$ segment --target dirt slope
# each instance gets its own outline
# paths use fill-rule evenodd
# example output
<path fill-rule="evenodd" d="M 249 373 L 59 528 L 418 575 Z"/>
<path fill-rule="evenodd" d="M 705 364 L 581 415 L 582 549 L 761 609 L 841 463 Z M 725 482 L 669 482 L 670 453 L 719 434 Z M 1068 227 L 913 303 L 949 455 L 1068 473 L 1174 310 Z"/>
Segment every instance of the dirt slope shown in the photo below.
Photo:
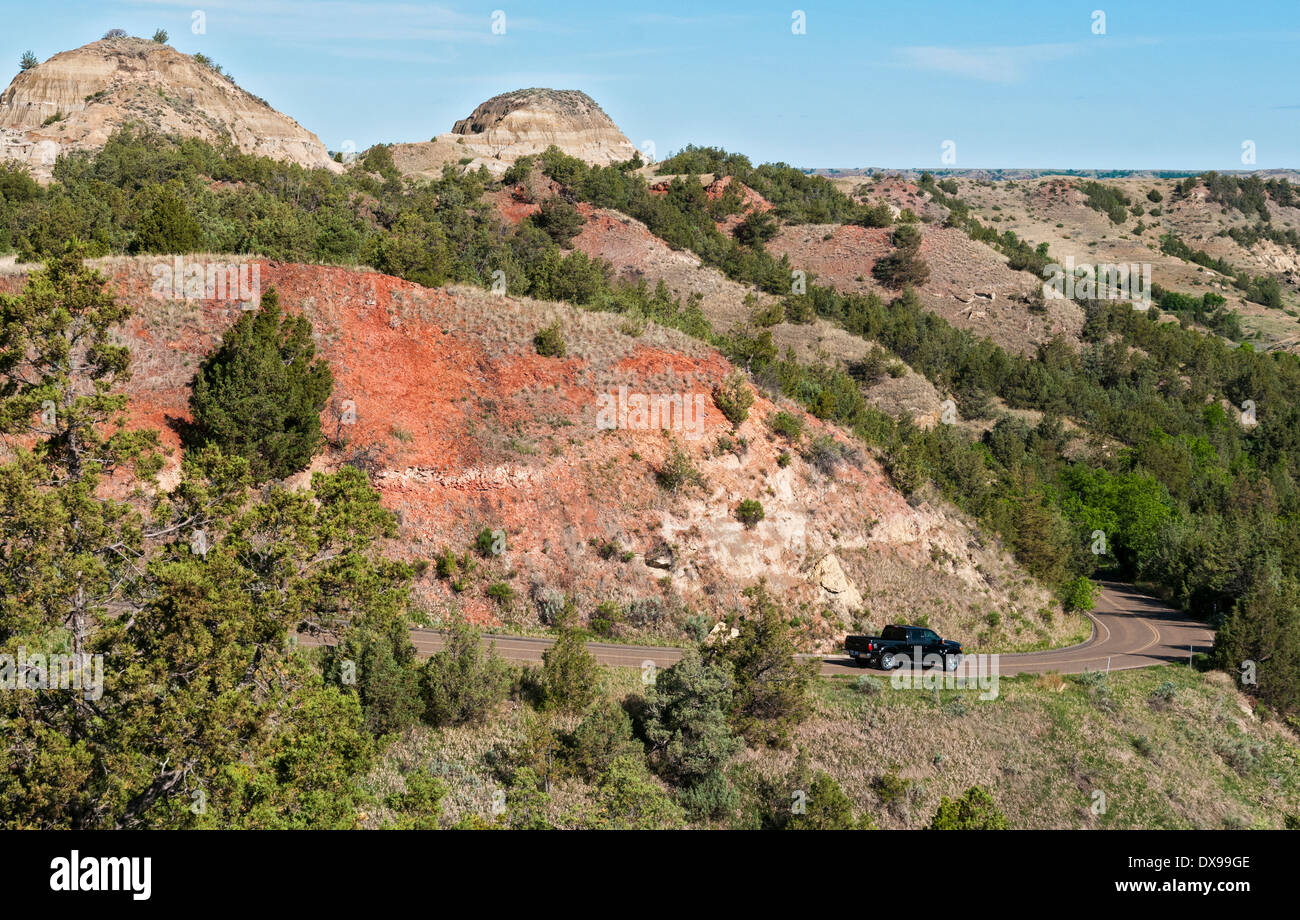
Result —
<path fill-rule="evenodd" d="M 1005 257 L 956 229 L 931 224 L 923 225 L 919 257 L 930 266 L 930 279 L 917 289 L 927 307 L 954 325 L 988 337 L 1003 347 L 1019 353 L 1031 353 L 1036 345 L 1058 335 L 1076 339 L 1082 328 L 1083 314 L 1075 305 L 1059 301 L 1048 303 L 1046 314 L 1031 313 L 1028 305 L 1042 285 L 1030 275 L 1008 268 Z M 898 295 L 875 280 L 871 273 L 876 262 L 892 251 L 890 228 L 808 224 L 783 226 L 767 246 L 774 254 L 787 256 L 793 266 L 816 275 L 818 282 L 844 292 L 875 293 L 886 299 Z"/>
<path fill-rule="evenodd" d="M 733 435 L 708 394 L 730 368 L 720 355 L 696 341 L 652 325 L 638 338 L 626 333 L 620 317 L 463 288 L 429 289 L 374 272 L 258 261 L 261 285 L 276 285 L 286 309 L 306 314 L 335 376 L 334 398 L 322 418 L 332 445 L 315 460 L 317 470 L 352 461 L 367 468 L 402 527 L 392 552 L 431 560 L 443 546 L 464 551 L 482 527 L 506 531 L 507 553 L 479 562 L 459 593 L 430 572 L 417 586 L 418 601 L 435 622 L 457 610 L 485 624 L 535 627 L 558 592 L 577 596 L 584 617 L 602 600 L 616 600 L 629 612 L 622 636 L 679 638 L 692 612 L 713 618 L 737 604 L 739 591 L 763 578 L 800 613 L 808 649 L 829 648 L 851 625 L 920 619 L 1004 651 L 1054 645 L 1078 630 L 998 548 L 949 508 L 904 501 L 873 458 L 857 451 L 827 476 L 805 461 L 796 447 L 786 467 L 776 461 L 790 446 L 770 432 L 764 420 L 778 407 L 760 394 L 748 418 Z M 187 386 L 198 364 L 240 312 L 236 301 L 162 299 L 150 292 L 156 258 L 103 261 L 113 286 L 137 308 L 124 334 L 135 359 L 130 395 L 134 424 L 162 427 L 169 447 L 179 445 L 168 419 L 186 417 Z M 622 387 L 632 394 L 677 394 L 701 406 L 695 431 L 678 416 L 656 426 L 604 429 L 597 424 L 598 398 Z M 655 477 L 673 443 L 683 447 L 700 473 L 700 483 L 673 493 L 659 487 Z M 531 342 L 536 331 L 558 318 L 569 347 L 565 358 L 540 358 Z M 761 500 L 766 518 L 749 530 L 734 517 L 740 500 Z M 806 416 L 807 438 L 824 432 L 849 445 L 849 436 Z M 485 591 L 498 581 L 512 586 L 515 599 L 500 606 Z M 23 272 L 0 274 L 0 288 L 19 290 Z M 993 609 L 1006 614 L 991 626 Z"/>

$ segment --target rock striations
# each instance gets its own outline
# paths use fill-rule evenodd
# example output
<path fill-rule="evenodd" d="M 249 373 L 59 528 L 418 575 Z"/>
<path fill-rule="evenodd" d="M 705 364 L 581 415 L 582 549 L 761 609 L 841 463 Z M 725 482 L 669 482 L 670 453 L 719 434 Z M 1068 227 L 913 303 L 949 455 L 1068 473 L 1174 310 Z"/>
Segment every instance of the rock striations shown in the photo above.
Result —
<path fill-rule="evenodd" d="M 56 158 L 67 151 L 101 147 L 113 132 L 130 122 L 163 132 L 213 141 L 228 140 L 244 152 L 295 162 L 304 166 L 337 169 L 319 138 L 262 100 L 246 92 L 211 64 L 154 41 L 127 37 L 97 41 L 57 55 L 17 75 L 0 98 L 0 159 L 16 159 L 27 163 L 36 178 L 49 179 Z"/>
<path fill-rule="evenodd" d="M 444 164 L 470 159 L 470 169 L 483 165 L 497 174 L 521 157 L 542 153 L 550 144 L 591 164 L 605 165 L 630 159 L 638 150 L 594 100 L 581 91 L 528 88 L 502 94 L 483 102 L 467 117 L 456 122 L 451 132 L 437 136 L 432 142 L 394 145 L 393 152 L 396 165 L 406 173 L 437 175 Z"/>

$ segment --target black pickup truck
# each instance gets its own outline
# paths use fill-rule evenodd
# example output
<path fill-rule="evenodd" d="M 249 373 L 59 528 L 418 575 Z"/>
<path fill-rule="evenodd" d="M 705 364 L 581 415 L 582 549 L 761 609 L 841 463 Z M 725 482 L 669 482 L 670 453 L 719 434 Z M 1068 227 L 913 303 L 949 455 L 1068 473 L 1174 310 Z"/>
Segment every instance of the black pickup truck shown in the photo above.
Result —
<path fill-rule="evenodd" d="M 913 626 L 887 625 L 880 636 L 847 635 L 843 646 L 850 657 L 860 666 L 877 665 L 885 670 L 891 670 L 901 666 L 910 660 L 914 666 L 919 667 L 926 663 L 928 656 L 936 656 L 946 671 L 956 670 L 962 656 L 962 646 L 955 641 L 942 639 L 931 629 Z"/>

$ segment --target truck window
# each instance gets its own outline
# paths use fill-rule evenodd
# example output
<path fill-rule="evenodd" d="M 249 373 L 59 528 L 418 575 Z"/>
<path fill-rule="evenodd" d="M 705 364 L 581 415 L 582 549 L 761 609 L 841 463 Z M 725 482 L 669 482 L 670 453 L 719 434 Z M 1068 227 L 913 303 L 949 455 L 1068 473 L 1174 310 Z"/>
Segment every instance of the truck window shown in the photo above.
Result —
<path fill-rule="evenodd" d="M 934 631 L 927 629 L 920 631 L 919 640 L 923 643 L 938 643 L 938 636 Z"/>
<path fill-rule="evenodd" d="M 886 626 L 882 632 L 882 638 L 889 640 L 898 640 L 907 641 L 908 637 L 906 628 L 895 626 Z"/>

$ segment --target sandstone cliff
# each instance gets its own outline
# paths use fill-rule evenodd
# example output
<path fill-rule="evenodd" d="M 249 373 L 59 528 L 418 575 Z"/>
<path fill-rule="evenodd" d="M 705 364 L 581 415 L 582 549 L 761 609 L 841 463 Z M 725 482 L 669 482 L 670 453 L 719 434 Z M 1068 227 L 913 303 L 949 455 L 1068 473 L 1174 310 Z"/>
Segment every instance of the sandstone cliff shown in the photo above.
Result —
<path fill-rule="evenodd" d="M 470 158 L 470 169 L 482 165 L 499 174 L 520 157 L 542 153 L 552 143 L 570 155 L 593 164 L 604 165 L 627 160 L 638 150 L 594 100 L 580 91 L 528 88 L 498 95 L 479 105 L 469 116 L 456 122 L 451 132 L 437 136 L 432 142 L 394 145 L 393 154 L 398 168 L 409 174 L 439 175 L 443 165 Z"/>
<path fill-rule="evenodd" d="M 67 151 L 101 147 L 112 133 L 129 121 L 164 132 L 216 141 L 227 139 L 242 151 L 295 162 L 304 166 L 337 169 L 318 137 L 262 100 L 246 92 L 213 67 L 160 43 L 130 37 L 97 41 L 57 55 L 17 76 L 0 98 L 0 157 L 25 161 L 37 178 L 48 179 L 57 156 Z"/>

